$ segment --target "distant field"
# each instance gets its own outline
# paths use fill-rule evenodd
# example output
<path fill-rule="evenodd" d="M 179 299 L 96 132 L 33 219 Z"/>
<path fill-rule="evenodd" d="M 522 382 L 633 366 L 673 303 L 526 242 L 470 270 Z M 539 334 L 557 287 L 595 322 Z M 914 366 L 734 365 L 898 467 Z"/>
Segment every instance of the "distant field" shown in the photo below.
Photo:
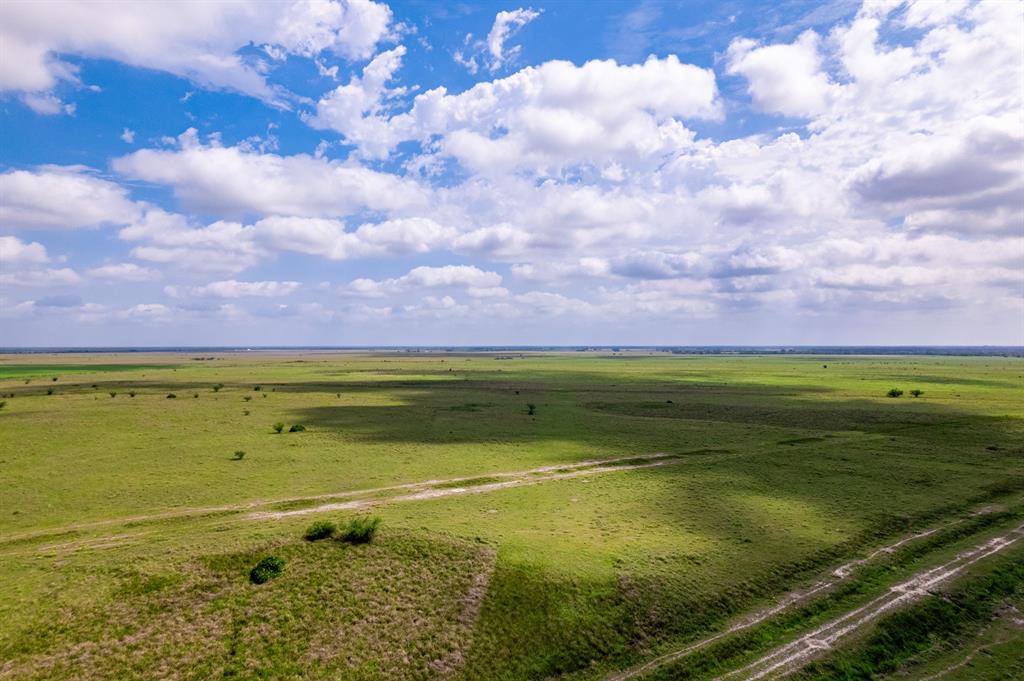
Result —
<path fill-rule="evenodd" d="M 134 372 L 149 369 L 163 369 L 172 368 L 167 365 L 147 364 L 49 364 L 38 363 L 34 364 L 0 364 L 0 379 L 23 378 L 31 378 L 39 376 L 44 376 L 50 378 L 70 374 L 74 375 L 129 371 Z"/>
<path fill-rule="evenodd" d="M 599 679 L 679 649 L 890 541 L 949 522 L 959 529 L 914 554 L 882 554 L 885 569 L 856 578 L 859 587 L 791 624 L 766 627 L 733 652 L 715 648 L 716 662 L 681 660 L 688 678 L 713 678 L 813 621 L 988 536 L 1001 536 L 1024 520 L 1024 359 L 993 357 L 735 356 L 552 354 L 364 354 L 225 353 L 198 360 L 187 354 L 0 357 L 0 549 L 6 587 L 0 591 L 0 678 L 318 678 Z M 957 664 L 986 640 L 1009 666 L 1022 631 L 1008 615 L 990 627 L 951 637 L 933 652 L 902 661 L 898 673 L 912 675 Z M 384 519 L 378 538 L 364 547 L 302 541 L 302 531 L 314 519 L 342 520 L 366 512 Z M 248 569 L 271 552 L 286 559 L 283 576 L 257 587 L 247 582 Z"/>

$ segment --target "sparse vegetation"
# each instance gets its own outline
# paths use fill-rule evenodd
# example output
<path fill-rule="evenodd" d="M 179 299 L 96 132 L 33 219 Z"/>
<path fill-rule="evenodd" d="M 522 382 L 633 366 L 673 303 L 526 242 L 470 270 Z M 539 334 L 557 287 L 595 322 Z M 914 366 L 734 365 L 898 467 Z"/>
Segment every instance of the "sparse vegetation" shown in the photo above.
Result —
<path fill-rule="evenodd" d="M 903 396 L 903 391 L 898 388 L 892 388 L 887 392 L 887 396 L 891 398 L 897 398 Z"/>
<path fill-rule="evenodd" d="M 166 399 L 176 399 L 177 397 L 178 396 L 174 393 L 169 393 L 166 397 Z"/>
<path fill-rule="evenodd" d="M 114 391 L 110 391 L 109 394 L 111 398 L 115 398 L 117 394 L 118 393 Z"/>
<path fill-rule="evenodd" d="M 527 404 L 528 414 L 529 415 L 535 415 L 536 408 L 536 404 Z"/>
<path fill-rule="evenodd" d="M 0 401 L 0 409 L 6 408 L 7 402 L 5 399 L 4 401 Z"/>
<path fill-rule="evenodd" d="M 136 392 L 134 391 L 129 391 L 129 396 L 133 398 L 136 396 Z"/>
<path fill-rule="evenodd" d="M 916 398 L 922 396 L 920 395 L 924 394 L 922 390 L 918 389 L 913 389 L 909 391 L 911 395 Z"/>
<path fill-rule="evenodd" d="M 233 460 L 241 460 L 246 456 L 246 452 L 243 450 L 236 450 L 233 456 Z"/>
<path fill-rule="evenodd" d="M 53 395 L 54 393 L 54 389 L 52 388 L 48 388 L 46 392 L 47 395 Z"/>
<path fill-rule="evenodd" d="M 354 544 L 362 544 L 372 542 L 381 521 L 378 516 L 353 517 L 339 532 L 339 539 L 344 542 Z"/>
<path fill-rule="evenodd" d="M 262 584 L 278 576 L 283 572 L 285 562 L 281 558 L 274 556 L 267 556 L 261 560 L 251 569 L 249 577 L 251 582 L 255 584 Z"/>
<path fill-rule="evenodd" d="M 289 429 L 289 432 L 304 432 L 306 429 L 304 425 L 298 424 L 294 424 L 296 425 L 292 425 Z"/>
<path fill-rule="evenodd" d="M 337 531 L 337 525 L 331 521 L 321 520 L 313 523 L 307 528 L 304 534 L 304 538 L 308 541 L 315 541 L 331 537 Z"/>
<path fill-rule="evenodd" d="M 272 426 L 273 430 L 277 433 L 280 434 L 283 430 L 285 426 L 286 425 L 282 422 L 275 422 Z"/>
<path fill-rule="evenodd" d="M 218 384 L 213 385 L 212 388 L 213 392 L 218 392 L 224 387 L 223 384 L 218 383 Z"/>
<path fill-rule="evenodd" d="M 247 395 L 243 397 L 244 402 L 248 402 L 252 400 L 252 397 L 248 395 Z"/>

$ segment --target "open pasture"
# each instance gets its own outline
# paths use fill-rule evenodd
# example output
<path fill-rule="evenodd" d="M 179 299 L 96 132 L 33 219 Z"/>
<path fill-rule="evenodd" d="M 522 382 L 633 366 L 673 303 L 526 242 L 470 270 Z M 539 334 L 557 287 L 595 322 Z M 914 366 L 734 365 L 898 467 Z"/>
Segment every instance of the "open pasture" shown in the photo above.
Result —
<path fill-rule="evenodd" d="M 0 678 L 168 678 L 583 678 L 600 678 L 696 640 L 839 564 L 916 530 L 988 511 L 993 521 L 976 532 L 996 532 L 1019 523 L 1024 501 L 1024 359 L 999 357 L 711 356 L 570 353 L 536 354 L 253 352 L 194 358 L 189 354 L 8 356 L 0 357 L 0 547 L 7 587 L 0 596 Z M 369 511 L 383 519 L 379 536 L 365 547 L 302 541 L 303 529 L 316 519 L 340 520 Z M 245 577 L 259 557 L 273 553 L 286 559 L 282 576 L 257 587 Z M 992 633 L 996 645 L 1013 632 L 1004 626 Z"/>

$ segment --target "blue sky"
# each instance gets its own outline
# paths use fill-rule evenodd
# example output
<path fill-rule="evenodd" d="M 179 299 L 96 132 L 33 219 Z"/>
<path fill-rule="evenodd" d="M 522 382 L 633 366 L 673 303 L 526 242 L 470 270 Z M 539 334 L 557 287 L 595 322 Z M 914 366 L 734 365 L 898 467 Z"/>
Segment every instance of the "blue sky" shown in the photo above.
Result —
<path fill-rule="evenodd" d="M 1024 343 L 1023 8 L 1020 2 L 659 2 L 456 3 L 319 0 L 307 2 L 167 3 L 38 2 L 0 5 L 0 345 L 365 344 L 890 344 Z"/>

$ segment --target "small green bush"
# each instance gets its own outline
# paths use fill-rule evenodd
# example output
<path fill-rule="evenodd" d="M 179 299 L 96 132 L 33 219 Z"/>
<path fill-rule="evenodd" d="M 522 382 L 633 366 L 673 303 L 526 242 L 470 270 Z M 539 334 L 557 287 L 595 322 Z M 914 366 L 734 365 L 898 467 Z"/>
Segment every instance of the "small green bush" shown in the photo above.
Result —
<path fill-rule="evenodd" d="M 277 422 L 272 425 L 273 430 L 277 433 L 281 433 L 283 431 L 285 424 L 281 422 Z"/>
<path fill-rule="evenodd" d="M 212 388 L 214 392 L 218 392 L 223 388 L 223 384 L 215 384 Z"/>
<path fill-rule="evenodd" d="M 128 393 L 131 398 L 132 396 L 132 398 L 136 396 L 136 392 L 135 391 L 131 391 Z"/>
<path fill-rule="evenodd" d="M 294 424 L 296 425 L 292 425 L 289 429 L 289 432 L 303 432 L 306 430 L 305 426 L 304 426 L 300 424 Z"/>
<path fill-rule="evenodd" d="M 250 572 L 250 581 L 255 584 L 262 584 L 271 579 L 280 575 L 283 571 L 284 563 L 282 559 L 275 556 L 267 556 L 261 560 Z"/>
<path fill-rule="evenodd" d="M 887 396 L 891 398 L 897 398 L 903 395 L 903 391 L 897 388 L 893 388 L 888 391 Z"/>
<path fill-rule="evenodd" d="M 914 398 L 921 396 L 923 393 L 923 391 L 919 389 L 914 389 L 910 391 L 910 393 Z"/>
<path fill-rule="evenodd" d="M 47 395 L 52 395 L 54 394 L 54 390 L 53 388 L 49 388 L 48 390 L 47 388 Z"/>
<path fill-rule="evenodd" d="M 245 457 L 246 453 L 244 450 L 235 450 L 233 460 L 241 460 Z"/>
<path fill-rule="evenodd" d="M 246 416 L 250 415 L 250 410 L 246 409 L 244 410 L 243 411 L 243 415 Z"/>
<path fill-rule="evenodd" d="M 199 399 L 199 394 L 194 392 L 193 397 L 197 399 L 198 397 Z"/>
<path fill-rule="evenodd" d="M 528 415 L 535 415 L 536 405 L 532 404 L 528 404 L 527 406 L 528 410 Z"/>
<path fill-rule="evenodd" d="M 55 382 L 58 381 L 58 377 L 53 377 L 52 380 L 53 381 Z"/>
<path fill-rule="evenodd" d="M 337 529 L 336 524 L 330 521 L 321 520 L 315 522 L 308 527 L 304 534 L 304 538 L 308 541 L 315 541 L 328 538 L 334 534 Z"/>
<path fill-rule="evenodd" d="M 114 391 L 110 391 L 109 394 L 111 398 L 115 398 L 117 394 L 118 393 Z"/>
<path fill-rule="evenodd" d="M 379 517 L 374 516 L 352 518 L 341 532 L 339 536 L 340 540 L 352 544 L 362 544 L 371 542 L 381 521 Z"/>
<path fill-rule="evenodd" d="M 261 391 L 261 387 L 260 385 L 256 385 L 253 389 L 255 391 Z"/>
<path fill-rule="evenodd" d="M 247 402 L 251 401 L 252 397 L 248 395 L 247 395 L 243 397 L 243 400 Z"/>
<path fill-rule="evenodd" d="M 166 397 L 168 399 L 176 399 L 177 395 L 173 393 L 169 393 Z"/>
<path fill-rule="evenodd" d="M 0 401 L 0 409 L 3 409 L 7 404 L 7 402 L 5 401 Z"/>

